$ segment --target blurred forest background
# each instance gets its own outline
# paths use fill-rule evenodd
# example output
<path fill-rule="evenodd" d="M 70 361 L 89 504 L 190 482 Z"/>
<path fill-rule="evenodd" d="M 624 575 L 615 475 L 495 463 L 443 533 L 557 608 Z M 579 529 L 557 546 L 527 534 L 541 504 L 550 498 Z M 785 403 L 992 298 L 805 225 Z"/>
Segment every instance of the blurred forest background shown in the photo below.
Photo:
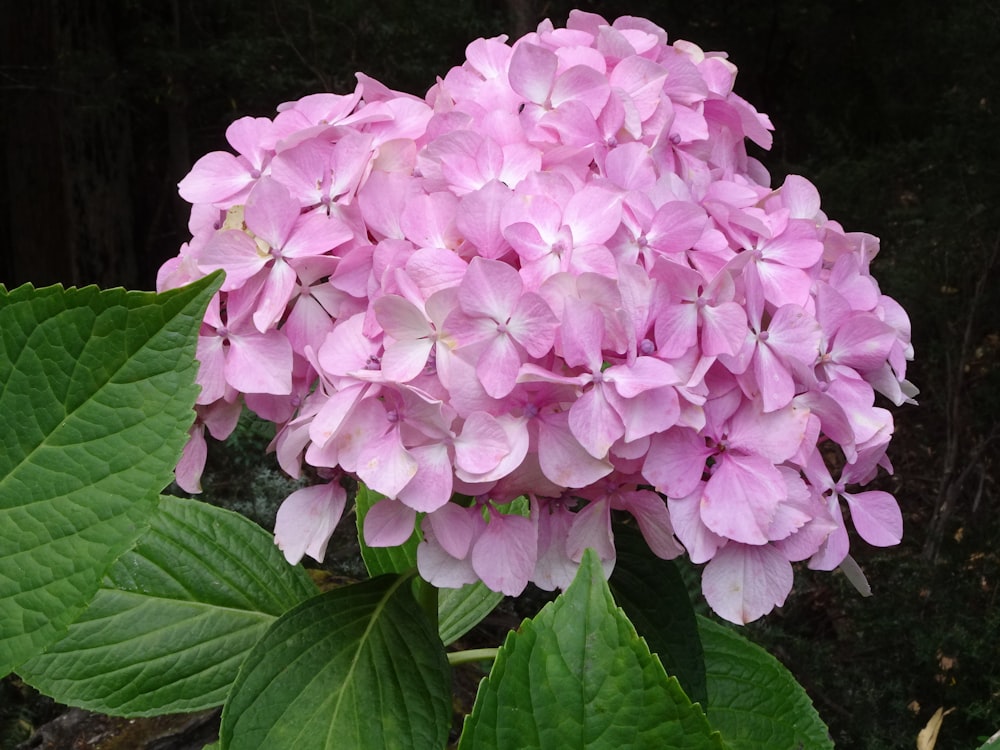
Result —
<path fill-rule="evenodd" d="M 884 289 L 911 313 L 917 358 L 908 377 L 921 388 L 920 406 L 896 410 L 897 432 L 890 454 L 897 472 L 885 482 L 903 506 L 907 537 L 895 550 L 872 550 L 859 541 L 854 551 L 876 594 L 860 599 L 840 576 L 801 570 L 787 606 L 746 631 L 782 659 L 808 690 L 840 749 L 914 748 L 917 734 L 938 707 L 955 710 L 944 719 L 937 750 L 973 748 L 1000 727 L 1000 513 L 998 451 L 1000 432 L 1000 80 L 995 63 L 1000 47 L 1000 4 L 994 0 L 784 0 L 737 1 L 445 0 L 4 0 L 0 9 L 0 282 L 153 288 L 156 270 L 188 237 L 185 206 L 175 186 L 202 153 L 225 148 L 224 128 L 240 115 L 272 116 L 277 104 L 317 91 L 349 92 L 359 69 L 394 88 L 422 95 L 438 76 L 462 61 L 466 44 L 477 36 L 522 35 L 547 16 L 560 26 L 573 6 L 604 15 L 648 16 L 678 38 L 727 52 L 740 69 L 736 89 L 776 124 L 775 147 L 763 158 L 777 184 L 791 171 L 817 183 L 828 215 L 846 226 L 882 237 L 882 252 L 872 268 Z M 0 744 L 42 719 L 26 707 L 25 687 L 0 682 Z M 236 499 L 261 488 L 221 482 Z"/>

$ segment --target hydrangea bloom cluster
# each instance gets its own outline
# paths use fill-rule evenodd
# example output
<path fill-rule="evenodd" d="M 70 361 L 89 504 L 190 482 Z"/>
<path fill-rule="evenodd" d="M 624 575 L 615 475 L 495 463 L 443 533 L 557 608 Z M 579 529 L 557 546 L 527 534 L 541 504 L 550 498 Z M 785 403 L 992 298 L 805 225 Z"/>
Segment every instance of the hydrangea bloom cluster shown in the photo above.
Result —
<path fill-rule="evenodd" d="M 879 242 L 868 234 L 846 232 L 822 213 L 816 188 L 795 175 L 775 189 L 761 164 L 747 154 L 746 139 L 768 149 L 772 124 L 732 90 L 737 69 L 723 55 L 676 41 L 648 20 L 573 12 L 565 29 L 547 23 L 510 45 L 504 37 L 473 41 L 464 64 L 449 71 L 422 99 L 390 90 L 362 74 L 353 95 L 319 94 L 281 105 L 274 119 L 243 117 L 226 131 L 234 151 L 204 155 L 179 187 L 191 204 L 191 241 L 160 270 L 158 288 L 172 288 L 222 268 L 226 281 L 206 315 L 199 340 L 199 416 L 176 476 L 182 487 L 197 492 L 205 453 L 204 431 L 225 438 L 244 405 L 279 427 L 272 446 L 284 471 L 318 480 L 290 496 L 279 510 L 275 539 L 293 563 L 306 554 L 320 559 L 348 500 L 341 479 L 350 475 L 384 497 L 367 514 L 363 535 L 369 545 L 400 545 L 420 524 L 419 573 L 434 585 L 453 587 L 480 580 L 496 591 L 517 595 L 529 581 L 548 589 L 567 586 L 586 547 L 596 548 L 609 573 L 615 561 L 612 510 L 631 514 L 655 555 L 704 562 L 703 593 L 714 610 L 733 622 L 748 622 L 782 604 L 792 585 L 792 562 L 830 571 L 849 556 L 844 508 L 861 538 L 879 547 L 900 541 L 902 514 L 890 493 L 860 490 L 883 467 L 893 426 L 890 411 L 875 405 L 876 391 L 898 405 L 916 395 L 904 374 L 911 352 L 908 317 L 868 273 Z M 518 497 L 527 497 L 527 513 L 509 512 Z"/>

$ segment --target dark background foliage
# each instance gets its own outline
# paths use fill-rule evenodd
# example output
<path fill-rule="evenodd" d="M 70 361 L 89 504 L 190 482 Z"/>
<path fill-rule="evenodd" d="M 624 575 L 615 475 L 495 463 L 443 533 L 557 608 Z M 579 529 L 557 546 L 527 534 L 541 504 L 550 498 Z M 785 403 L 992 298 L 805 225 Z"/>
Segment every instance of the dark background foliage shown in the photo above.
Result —
<path fill-rule="evenodd" d="M 917 358 L 909 377 L 922 388 L 921 405 L 897 410 L 897 434 L 890 454 L 897 472 L 884 483 L 901 500 L 907 538 L 894 550 L 855 549 L 876 590 L 873 599 L 857 598 L 841 576 L 800 571 L 795 592 L 784 607 L 748 632 L 777 653 L 807 687 L 841 749 L 913 748 L 916 735 L 938 707 L 956 709 L 945 718 L 938 749 L 968 748 L 1000 726 L 1000 638 L 997 465 L 1000 335 L 997 290 L 1000 237 L 1000 80 L 993 65 L 1000 47 L 1000 4 L 993 0 L 772 0 L 768 2 L 645 0 L 579 1 L 576 6 L 611 18 L 626 14 L 650 17 L 676 38 L 727 51 L 740 70 L 736 91 L 770 115 L 777 128 L 773 152 L 762 157 L 778 184 L 786 172 L 802 173 L 819 186 L 826 212 L 846 227 L 881 235 L 883 250 L 873 268 L 885 291 L 900 300 L 912 317 Z M 176 196 L 176 183 L 202 153 L 225 148 L 224 128 L 238 116 L 271 116 L 277 104 L 320 90 L 347 92 L 358 69 L 398 89 L 420 94 L 462 58 L 465 45 L 477 36 L 520 35 L 548 16 L 561 25 L 573 4 L 568 0 L 452 0 L 40 0 L 0 5 L 0 283 L 153 286 L 156 270 L 187 238 L 185 204 Z M 23 704 L 23 691 L 9 682 L 0 684 L 0 742 L 8 742 L 4 726 L 29 726 L 38 719 Z M 219 497 L 256 503 L 262 485 L 238 486 L 250 474 L 237 468 L 217 480 Z M 242 431 L 244 451 L 257 443 Z"/>

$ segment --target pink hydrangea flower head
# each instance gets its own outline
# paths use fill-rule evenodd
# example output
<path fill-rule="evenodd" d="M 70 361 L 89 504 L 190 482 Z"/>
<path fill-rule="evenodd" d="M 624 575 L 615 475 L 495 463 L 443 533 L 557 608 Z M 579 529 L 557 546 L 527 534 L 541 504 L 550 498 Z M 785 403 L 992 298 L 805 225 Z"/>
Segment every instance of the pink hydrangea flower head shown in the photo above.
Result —
<path fill-rule="evenodd" d="M 793 562 L 828 570 L 849 562 L 848 521 L 864 542 L 881 547 L 900 542 L 903 518 L 892 495 L 869 485 L 889 464 L 892 413 L 877 401 L 912 402 L 917 390 L 904 377 L 913 352 L 906 312 L 880 290 L 870 271 L 878 241 L 827 219 L 816 187 L 795 174 L 776 187 L 745 141 L 770 148 L 772 123 L 737 94 L 737 66 L 640 18 L 607 19 L 575 10 L 564 29 L 547 21 L 522 39 L 480 39 L 469 44 L 466 62 L 445 73 L 423 98 L 391 90 L 361 73 L 353 93 L 319 93 L 280 105 L 274 118 L 242 118 L 226 132 L 233 151 L 202 156 L 178 187 L 192 205 L 190 241 L 161 269 L 156 286 L 169 289 L 221 268 L 227 280 L 207 311 L 199 338 L 198 415 L 176 475 L 183 488 L 197 492 L 205 455 L 205 432 L 224 438 L 244 405 L 277 426 L 273 449 L 283 469 L 295 477 L 339 478 L 299 489 L 282 504 L 274 536 L 290 562 L 321 557 L 349 499 L 338 481 L 345 474 L 384 496 L 368 513 L 362 534 L 370 546 L 400 545 L 421 525 L 418 570 L 434 585 L 456 587 L 475 581 L 514 596 L 530 582 L 549 589 L 567 586 L 586 548 L 594 548 L 609 575 L 615 563 L 614 518 L 631 519 L 660 558 L 686 553 L 703 570 L 703 595 L 718 615 L 742 624 L 781 606 L 793 585 Z"/>

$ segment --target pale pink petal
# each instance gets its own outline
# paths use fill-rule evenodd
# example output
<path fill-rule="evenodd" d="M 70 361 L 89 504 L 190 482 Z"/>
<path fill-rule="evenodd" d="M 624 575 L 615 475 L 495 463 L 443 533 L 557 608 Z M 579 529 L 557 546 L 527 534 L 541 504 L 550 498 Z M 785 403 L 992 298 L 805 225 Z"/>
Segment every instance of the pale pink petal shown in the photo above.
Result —
<path fill-rule="evenodd" d="M 520 355 L 512 338 L 506 334 L 501 334 L 494 337 L 489 343 L 480 356 L 476 368 L 476 373 L 486 392 L 494 398 L 502 398 L 508 395 L 516 384 L 518 372 L 521 362 Z"/>
<path fill-rule="evenodd" d="M 698 317 L 698 310 L 695 304 L 684 302 L 675 304 L 667 305 L 656 318 L 655 325 L 655 335 L 661 356 L 670 357 L 680 356 L 697 343 Z M 745 334 L 745 316 L 744 318 L 744 330 L 740 332 L 740 344 Z M 705 346 L 705 354 L 710 354 Z"/>
<path fill-rule="evenodd" d="M 495 417 L 483 411 L 478 411 L 469 415 L 466 419 L 460 435 L 454 441 L 456 467 L 469 474 L 485 474 L 492 471 L 509 452 L 511 447 L 505 430 Z"/>
<path fill-rule="evenodd" d="M 613 383 L 616 391 L 627 400 L 651 389 L 657 389 L 669 385 L 678 385 L 681 381 L 673 367 L 662 360 L 651 357 L 639 356 L 631 364 L 613 366 L 604 370 L 604 380 Z"/>
<path fill-rule="evenodd" d="M 373 301 L 372 308 L 380 325 L 386 333 L 395 339 L 415 339 L 424 337 L 432 333 L 432 329 L 425 315 L 416 305 L 401 296 L 386 294 Z"/>
<path fill-rule="evenodd" d="M 547 504 L 540 501 L 533 504 L 532 512 L 538 528 L 538 553 L 535 569 L 531 577 L 532 582 L 540 588 L 549 591 L 566 588 L 572 583 L 579 566 L 569 556 L 566 550 L 566 541 L 575 516 L 560 503 Z"/>
<path fill-rule="evenodd" d="M 607 391 L 605 395 L 625 424 L 624 440 L 630 443 L 639 439 L 667 431 L 677 423 L 681 415 L 681 405 L 676 389 L 668 386 L 644 391 L 631 398 L 626 399 L 619 396 L 613 391 Z M 620 443 L 613 448 L 616 455 L 623 455 Z M 642 456 L 648 451 L 642 450 Z"/>
<path fill-rule="evenodd" d="M 398 500 L 419 512 L 432 512 L 446 504 L 451 497 L 453 486 L 453 472 L 446 444 L 431 444 L 409 448 L 408 452 L 416 460 L 418 467 L 416 474 L 397 495 Z"/>
<path fill-rule="evenodd" d="M 346 492 L 337 482 L 331 482 L 326 484 L 307 487 L 295 491 L 284 500 L 278 510 L 275 523 L 275 542 L 289 563 L 296 564 L 307 554 L 318 562 L 323 562 L 327 545 L 342 515 L 346 502 Z"/>
<path fill-rule="evenodd" d="M 787 229 L 778 236 L 766 242 L 762 249 L 765 259 L 776 261 L 783 265 L 802 269 L 809 268 L 821 259 L 823 251 L 823 244 L 816 239 L 816 227 L 813 221 L 791 219 L 788 223 Z"/>
<path fill-rule="evenodd" d="M 678 543 L 674 535 L 669 511 L 663 499 L 651 491 L 641 490 L 624 494 L 621 507 L 632 515 L 637 521 L 644 538 L 654 554 L 663 559 L 672 559 L 682 554 L 684 550 Z"/>
<path fill-rule="evenodd" d="M 226 276 L 221 291 L 231 291 L 238 288 L 263 269 L 270 259 L 268 254 L 262 253 L 252 238 L 242 231 L 234 230 L 227 230 L 216 233 L 202 250 L 199 256 L 198 267 L 205 273 L 220 269 L 226 271 Z"/>
<path fill-rule="evenodd" d="M 736 624 L 745 624 L 755 620 L 771 611 L 774 607 L 782 605 L 791 589 L 793 581 L 793 572 L 790 563 L 772 546 L 747 546 L 731 542 L 718 551 L 702 572 L 702 590 L 707 602 L 716 613 L 725 619 Z"/>
<path fill-rule="evenodd" d="M 204 434 L 205 429 L 203 424 L 196 423 L 189 432 L 189 438 L 183 449 L 182 455 L 175 468 L 175 478 L 178 485 L 186 492 L 196 494 L 202 491 L 200 479 L 204 469 L 207 457 L 207 446 Z"/>
<path fill-rule="evenodd" d="M 512 337 L 528 351 L 532 356 L 541 357 L 548 353 L 554 341 L 558 320 L 543 298 L 533 293 L 526 293 L 518 300 L 507 324 L 507 329 Z"/>
<path fill-rule="evenodd" d="M 381 359 L 381 372 L 387 380 L 403 383 L 409 382 L 418 376 L 425 368 L 434 343 L 430 338 L 422 338 L 407 340 L 399 340 L 387 345 Z"/>
<path fill-rule="evenodd" d="M 276 180 L 267 177 L 259 180 L 247 198 L 244 214 L 247 227 L 265 242 L 273 248 L 281 248 L 285 244 L 300 213 L 298 201 L 291 197 L 287 189 Z"/>
<path fill-rule="evenodd" d="M 672 498 L 685 497 L 695 490 L 704 473 L 707 459 L 713 452 L 706 444 L 706 440 L 693 430 L 678 428 L 653 436 L 642 470 L 643 475 L 656 489 Z"/>
<path fill-rule="evenodd" d="M 877 369 L 883 366 L 896 339 L 895 331 L 872 314 L 860 314 L 847 319 L 838 329 L 831 348 L 830 356 L 837 362 L 864 372 Z"/>
<path fill-rule="evenodd" d="M 534 569 L 537 555 L 537 529 L 530 519 L 512 515 L 504 515 L 494 512 L 486 529 L 476 541 L 472 550 L 471 559 L 474 570 L 488 587 L 509 596 L 517 596 L 522 593 Z"/>
<path fill-rule="evenodd" d="M 225 374 L 225 350 L 223 345 L 224 339 L 219 335 L 198 336 L 196 352 L 196 358 L 198 362 L 198 372 L 196 380 L 201 390 L 195 403 L 199 404 L 210 404 L 225 396 L 227 385 Z"/>
<path fill-rule="evenodd" d="M 278 258 L 271 267 L 257 303 L 257 307 L 253 314 L 253 320 L 257 330 L 263 333 L 276 326 L 284 315 L 297 281 L 296 273 L 283 259 Z"/>
<path fill-rule="evenodd" d="M 508 78 L 512 89 L 530 102 L 541 104 L 546 104 L 554 82 L 558 63 L 555 54 L 539 46 L 528 43 L 521 43 L 513 50 L 508 71 Z"/>
<path fill-rule="evenodd" d="M 246 393 L 270 393 L 276 395 L 285 395 L 291 393 L 292 350 L 287 338 L 282 332 L 273 329 L 263 333 L 252 333 L 230 336 L 230 345 L 225 364 L 226 381 L 236 390 Z"/>
<path fill-rule="evenodd" d="M 267 152 L 269 151 L 272 138 L 273 124 L 271 120 L 265 117 L 256 117 L 246 116 L 236 120 L 226 128 L 226 139 L 237 152 L 248 158 L 255 167 L 260 168 Z"/>
<path fill-rule="evenodd" d="M 577 192 L 567 202 L 563 215 L 563 223 L 571 228 L 573 244 L 577 246 L 591 244 L 600 244 L 608 241 L 617 229 L 621 220 L 621 195 L 617 192 L 589 184 Z"/>
<path fill-rule="evenodd" d="M 180 195 L 187 201 L 194 204 L 207 203 L 211 204 L 224 202 L 254 182 L 249 165 L 244 161 L 229 153 L 220 151 L 208 153 L 199 159 L 188 174 L 178 185 Z"/>
<path fill-rule="evenodd" d="M 448 554 L 457 559 L 463 559 L 467 556 L 477 532 L 481 530 L 482 523 L 477 524 L 475 516 L 479 510 L 475 508 L 465 508 L 455 504 L 449 503 L 428 514 L 422 526 L 425 530 L 430 527 L 437 542 Z"/>
<path fill-rule="evenodd" d="M 608 402 L 604 395 L 604 388 L 599 386 L 590 389 L 583 393 L 572 406 L 569 412 L 569 423 L 570 429 L 579 442 L 594 458 L 601 459 L 606 457 L 612 444 L 625 434 L 625 426 L 619 414 Z"/>
<path fill-rule="evenodd" d="M 445 588 L 457 588 L 479 580 L 467 551 L 467 545 L 471 543 L 473 529 L 469 528 L 469 540 L 466 544 L 466 551 L 460 556 L 450 554 L 437 538 L 435 529 L 436 525 L 431 523 L 431 519 L 440 514 L 447 506 L 424 518 L 422 525 L 424 539 L 417 547 L 417 565 L 422 578 L 435 586 Z M 484 525 L 480 517 L 480 524 Z"/>
<path fill-rule="evenodd" d="M 783 407 L 790 403 L 795 394 L 795 383 L 793 377 L 782 361 L 777 357 L 769 346 L 761 342 L 757 347 L 752 360 L 754 376 L 762 398 L 765 412 L 772 411 Z"/>
<path fill-rule="evenodd" d="M 818 191 L 814 185 L 803 177 L 796 175 L 788 175 L 780 190 L 781 200 L 790 211 L 790 218 L 807 219 L 811 220 L 816 218 L 820 211 L 820 197 Z"/>
<path fill-rule="evenodd" d="M 781 474 L 768 460 L 758 456 L 741 456 L 733 454 L 723 454 L 705 488 L 701 505 L 701 518 L 714 533 L 731 540 L 756 545 L 765 544 L 768 540 L 767 533 L 779 503 L 787 497 L 787 489 Z"/>
<path fill-rule="evenodd" d="M 701 309 L 701 320 L 702 324 L 701 335 L 702 352 L 707 356 L 716 356 L 722 354 L 734 355 L 738 352 L 747 334 L 747 321 L 745 312 L 737 303 L 727 302 L 716 306 L 707 305 Z"/>
<path fill-rule="evenodd" d="M 565 102 L 570 101 L 581 102 L 595 118 L 600 113 L 608 99 L 610 92 L 610 88 L 607 77 L 602 73 L 586 65 L 576 65 L 568 69 L 557 78 L 552 89 L 550 98 L 553 106 L 558 107 Z"/>
<path fill-rule="evenodd" d="M 633 54 L 620 61 L 612 71 L 609 78 L 611 86 L 622 89 L 628 94 L 635 106 L 641 119 L 646 120 L 651 116 L 659 104 L 663 93 L 663 84 L 669 73 L 662 66 L 647 58 Z"/>
<path fill-rule="evenodd" d="M 465 195 L 459 203 L 456 213 L 456 227 L 466 239 L 474 245 L 479 256 L 490 259 L 500 258 L 509 251 L 510 247 L 503 235 L 500 222 L 502 210 L 513 194 L 509 188 L 498 180 L 492 180 L 476 191 Z"/>
<path fill-rule="evenodd" d="M 332 251 L 352 239 L 354 234 L 350 227 L 335 214 L 328 214 L 323 211 L 315 211 L 299 217 L 281 252 L 286 257 L 300 259 Z"/>
<path fill-rule="evenodd" d="M 668 497 L 668 506 L 672 529 L 684 546 L 691 561 L 696 564 L 705 563 L 715 555 L 718 549 L 728 542 L 714 533 L 701 521 L 700 510 L 703 484 L 699 483 L 695 490 L 685 497 Z"/>
<path fill-rule="evenodd" d="M 364 542 L 371 547 L 396 547 L 407 541 L 414 532 L 416 513 L 413 509 L 397 501 L 388 499 L 381 499 L 370 508 L 365 516 L 363 527 Z"/>
<path fill-rule="evenodd" d="M 866 491 L 853 494 L 844 493 L 843 497 L 848 503 L 854 525 L 861 537 L 870 544 L 881 547 L 897 545 L 901 540 L 903 531 L 903 520 L 898 504 L 892 495 L 883 491 Z"/>
<path fill-rule="evenodd" d="M 418 247 L 454 248 L 460 240 L 454 225 L 455 210 L 459 199 L 452 192 L 436 192 L 429 194 L 422 194 L 411 197 L 407 202 L 400 218 L 400 225 L 405 237 Z"/>
<path fill-rule="evenodd" d="M 400 441 L 397 429 L 392 429 L 380 437 L 368 440 L 359 454 L 358 464 L 355 470 L 359 478 L 370 488 L 389 498 L 395 498 L 398 494 L 416 474 L 418 469 L 417 462 Z"/>
<path fill-rule="evenodd" d="M 791 458 L 799 449 L 805 436 L 810 412 L 796 402 L 776 411 L 762 413 L 758 402 L 744 402 L 737 410 L 731 420 L 727 438 L 730 447 L 765 457 L 774 464 L 779 464 Z"/>
<path fill-rule="evenodd" d="M 605 459 L 595 458 L 583 448 L 568 429 L 568 414 L 563 413 L 548 415 L 538 424 L 538 452 L 539 462 L 544 475 L 558 486 L 572 488 L 578 488 L 587 486 L 610 473 L 614 467 Z"/>
<path fill-rule="evenodd" d="M 566 541 L 566 551 L 570 559 L 577 563 L 581 560 L 586 549 L 593 549 L 600 560 L 606 577 L 610 577 L 616 558 L 616 553 L 611 523 L 610 504 L 607 500 L 591 501 L 582 509 L 575 513 Z"/>
<path fill-rule="evenodd" d="M 708 217 L 704 209 L 696 204 L 685 201 L 672 201 L 665 204 L 657 210 L 647 236 L 651 245 L 664 252 L 677 253 L 691 249 L 701 237 L 708 222 Z"/>
<path fill-rule="evenodd" d="M 784 305 L 775 312 L 768 327 L 768 344 L 784 358 L 789 361 L 796 360 L 810 367 L 816 362 L 819 356 L 819 347 L 823 332 L 816 320 L 798 305 Z"/>
<path fill-rule="evenodd" d="M 570 297 L 566 299 L 559 334 L 562 359 L 571 367 L 584 367 L 592 372 L 599 371 L 602 365 L 601 346 L 604 333 L 604 316 L 596 305 Z"/>
<path fill-rule="evenodd" d="M 833 570 L 839 566 L 848 554 L 850 543 L 839 502 L 839 498 L 834 492 L 826 500 L 829 517 L 835 526 L 816 554 L 809 560 L 808 568 L 818 570 Z"/>
<path fill-rule="evenodd" d="M 471 316 L 485 317 L 505 325 L 510 318 L 515 306 L 523 291 L 523 284 L 515 269 L 503 262 L 476 257 L 470 262 L 459 291 L 459 302 L 464 312 Z"/>
<path fill-rule="evenodd" d="M 321 189 L 324 179 L 329 173 L 333 147 L 331 143 L 315 138 L 310 138 L 290 148 L 285 148 L 272 161 L 270 167 L 270 175 L 284 185 L 303 207 L 319 204 L 323 196 Z"/>

